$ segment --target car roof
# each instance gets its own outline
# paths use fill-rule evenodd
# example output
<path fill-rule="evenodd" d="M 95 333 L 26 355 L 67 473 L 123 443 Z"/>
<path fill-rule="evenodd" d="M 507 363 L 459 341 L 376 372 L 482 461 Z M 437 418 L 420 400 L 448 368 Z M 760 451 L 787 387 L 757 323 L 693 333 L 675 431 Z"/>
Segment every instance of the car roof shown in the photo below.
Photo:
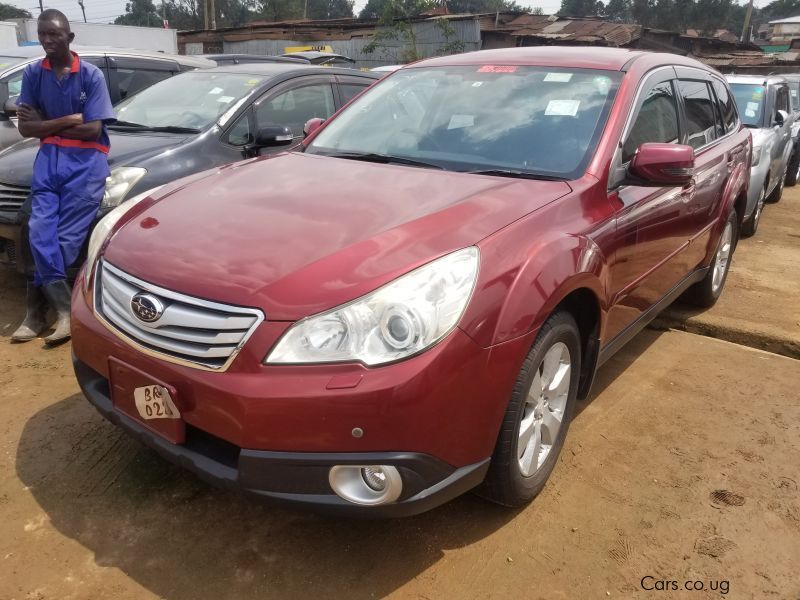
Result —
<path fill-rule="evenodd" d="M 523 47 L 486 50 L 433 58 L 410 64 L 402 68 L 414 68 L 434 66 L 502 65 L 521 65 L 614 70 L 625 70 L 634 61 L 646 57 L 652 66 L 664 65 L 687 66 L 702 69 L 711 73 L 715 71 L 696 60 L 671 53 L 660 53 L 633 49 L 578 46 L 539 46 L 537 47 Z"/>
<path fill-rule="evenodd" d="M 172 60 L 182 65 L 200 68 L 210 68 L 217 64 L 205 58 L 153 51 L 128 48 L 116 48 L 101 46 L 85 46 L 77 44 L 72 44 L 71 49 L 78 54 L 93 55 L 103 54 L 117 56 L 141 57 L 166 60 Z M 32 59 L 44 57 L 45 53 L 40 45 L 26 46 L 4 48 L 0 48 L 0 56 L 13 57 L 24 59 Z"/>
<path fill-rule="evenodd" d="M 726 80 L 730 83 L 752 84 L 761 85 L 767 85 L 788 82 L 781 76 L 759 75 L 743 75 L 731 74 L 729 75 L 725 75 Z"/>
<path fill-rule="evenodd" d="M 297 71 L 298 73 L 319 74 L 357 75 L 375 79 L 379 78 L 377 74 L 344 67 L 329 67 L 305 63 L 285 63 L 255 62 L 256 63 L 236 64 L 224 64 L 206 71 L 211 72 L 238 73 L 245 74 L 274 76 Z"/>
<path fill-rule="evenodd" d="M 199 55 L 200 57 L 217 62 L 238 62 L 242 63 L 255 62 L 290 63 L 308 63 L 309 61 L 299 57 L 278 56 L 270 55 L 238 54 L 209 54 Z"/>

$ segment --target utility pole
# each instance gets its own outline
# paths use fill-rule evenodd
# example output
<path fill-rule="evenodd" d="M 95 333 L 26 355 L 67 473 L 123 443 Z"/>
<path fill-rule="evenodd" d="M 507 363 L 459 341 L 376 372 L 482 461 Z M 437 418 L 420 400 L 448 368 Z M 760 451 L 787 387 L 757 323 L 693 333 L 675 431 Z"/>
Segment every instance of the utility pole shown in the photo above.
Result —
<path fill-rule="evenodd" d="M 86 17 L 84 4 L 83 0 L 78 0 L 78 3 L 81 8 L 83 15 L 84 21 L 86 24 L 87 20 Z M 41 5 L 41 1 L 43 0 L 39 0 Z"/>
<path fill-rule="evenodd" d="M 304 3 L 303 19 L 306 20 L 307 18 L 307 14 L 308 0 L 305 0 Z"/>
<path fill-rule="evenodd" d="M 207 30 L 209 29 L 209 9 L 208 11 L 209 4 L 209 0 L 204 0 L 203 9 L 204 7 L 203 13 L 204 11 L 204 29 Z"/>
<path fill-rule="evenodd" d="M 750 23 L 753 7 L 753 0 L 749 0 L 741 36 L 740 41 L 743 43 L 748 43 L 750 40 Z"/>
<path fill-rule="evenodd" d="M 210 0 L 211 10 L 211 16 L 210 14 L 211 22 L 211 28 L 212 30 L 216 30 L 216 26 L 215 5 L 215 0 Z"/>
<path fill-rule="evenodd" d="M 43 0 L 39 0 L 40 13 L 43 12 Z"/>

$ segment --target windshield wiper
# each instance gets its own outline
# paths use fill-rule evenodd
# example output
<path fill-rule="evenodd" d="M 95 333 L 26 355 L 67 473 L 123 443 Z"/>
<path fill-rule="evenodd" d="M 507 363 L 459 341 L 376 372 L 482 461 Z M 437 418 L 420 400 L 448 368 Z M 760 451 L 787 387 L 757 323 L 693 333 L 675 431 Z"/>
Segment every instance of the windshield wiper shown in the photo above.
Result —
<path fill-rule="evenodd" d="M 563 181 L 567 178 L 562 177 L 552 176 L 523 171 L 508 169 L 483 169 L 479 170 L 461 171 L 462 173 L 495 176 L 502 177 L 519 178 L 550 181 Z"/>
<path fill-rule="evenodd" d="M 374 153 L 342 152 L 324 153 L 325 157 L 326 156 L 371 162 L 382 164 L 397 164 L 413 166 L 443 170 L 445 168 L 440 165 L 403 157 Z"/>
<path fill-rule="evenodd" d="M 124 121 L 117 121 L 109 125 L 109 128 L 117 128 L 132 129 L 138 131 L 160 132 L 169 133 L 200 133 L 201 130 L 197 128 L 193 128 L 176 126 L 149 126 L 141 124 Z"/>

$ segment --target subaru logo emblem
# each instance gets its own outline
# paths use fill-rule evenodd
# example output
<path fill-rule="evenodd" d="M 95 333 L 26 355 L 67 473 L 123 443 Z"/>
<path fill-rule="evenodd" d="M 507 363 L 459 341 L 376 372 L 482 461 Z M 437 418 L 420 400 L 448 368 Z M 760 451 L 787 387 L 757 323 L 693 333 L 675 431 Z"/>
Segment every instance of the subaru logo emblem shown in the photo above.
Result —
<path fill-rule="evenodd" d="M 164 306 L 158 298 L 150 294 L 142 293 L 138 293 L 131 299 L 131 308 L 134 315 L 140 320 L 147 323 L 153 322 L 159 319 L 162 315 L 164 311 Z"/>

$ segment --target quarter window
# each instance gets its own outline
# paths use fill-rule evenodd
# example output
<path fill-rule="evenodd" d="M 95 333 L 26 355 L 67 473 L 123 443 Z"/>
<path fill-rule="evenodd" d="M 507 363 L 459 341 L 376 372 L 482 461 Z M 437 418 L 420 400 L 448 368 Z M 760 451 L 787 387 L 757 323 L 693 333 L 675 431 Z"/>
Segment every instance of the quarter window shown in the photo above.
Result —
<path fill-rule="evenodd" d="M 366 89 L 367 85 L 361 85 L 346 83 L 348 84 L 339 84 L 340 91 L 342 98 L 342 104 L 346 104 L 353 98 L 360 93 Z"/>
<path fill-rule="evenodd" d="M 696 149 L 700 148 L 710 143 L 718 137 L 716 127 L 714 105 L 707 82 L 701 81 L 679 80 L 679 86 L 686 110 L 686 115 L 688 139 L 688 144 Z"/>
<path fill-rule="evenodd" d="M 662 82 L 652 87 L 647 93 L 626 141 L 623 146 L 622 158 L 624 163 L 629 162 L 640 145 L 646 143 L 658 142 L 663 143 L 677 143 L 679 136 L 677 107 L 674 92 L 670 82 Z"/>
<path fill-rule="evenodd" d="M 301 137 L 304 125 L 309 119 L 317 117 L 326 119 L 332 115 L 335 109 L 331 85 L 326 83 L 291 89 L 275 97 L 260 104 L 256 110 L 256 119 L 259 128 L 271 125 L 285 126 L 289 127 L 295 137 Z"/>
<path fill-rule="evenodd" d="M 776 106 L 776 110 L 782 110 L 788 113 L 790 112 L 789 96 L 788 92 L 788 88 L 785 86 L 780 86 L 777 91 Z"/>
<path fill-rule="evenodd" d="M 725 127 L 725 131 L 728 133 L 734 130 L 736 126 L 737 118 L 735 104 L 732 95 L 730 94 L 726 85 L 720 81 L 714 80 L 713 85 L 717 97 L 719 109 L 722 116 Z"/>

